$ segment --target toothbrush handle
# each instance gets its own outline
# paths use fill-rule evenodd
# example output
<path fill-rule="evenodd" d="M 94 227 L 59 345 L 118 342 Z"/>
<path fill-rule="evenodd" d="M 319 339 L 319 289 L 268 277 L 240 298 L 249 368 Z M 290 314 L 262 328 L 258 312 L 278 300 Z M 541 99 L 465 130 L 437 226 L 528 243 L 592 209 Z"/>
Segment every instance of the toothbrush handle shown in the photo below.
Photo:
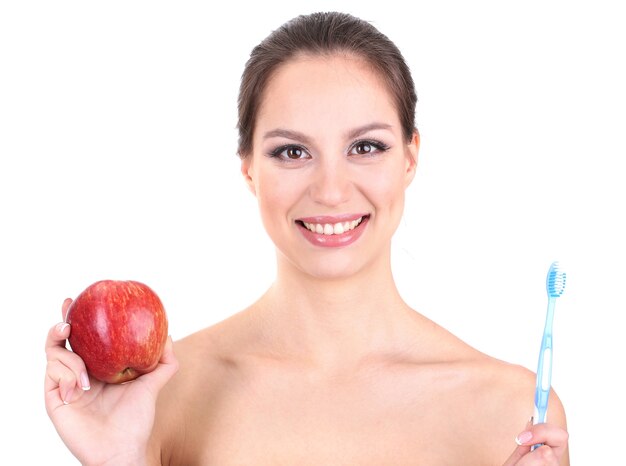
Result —
<path fill-rule="evenodd" d="M 552 325 L 555 300 L 549 297 L 547 317 L 541 344 L 538 364 L 535 395 L 535 411 L 533 420 L 533 424 L 545 423 L 548 405 L 549 396 L 551 385 L 552 361 Z M 540 444 L 532 446 L 532 450 L 540 446 Z"/>
<path fill-rule="evenodd" d="M 542 344 L 540 352 L 537 374 L 537 380 L 535 394 L 535 410 L 534 424 L 543 423 L 546 421 L 546 416 L 548 405 L 548 401 L 551 384 L 552 358 L 552 334 L 544 334 L 542 340 Z"/>

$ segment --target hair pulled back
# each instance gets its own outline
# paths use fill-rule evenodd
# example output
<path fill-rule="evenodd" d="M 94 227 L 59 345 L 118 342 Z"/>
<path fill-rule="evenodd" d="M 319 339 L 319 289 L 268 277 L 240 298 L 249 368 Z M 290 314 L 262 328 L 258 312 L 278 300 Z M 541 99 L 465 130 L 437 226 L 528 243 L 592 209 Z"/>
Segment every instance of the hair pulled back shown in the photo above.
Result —
<path fill-rule="evenodd" d="M 243 72 L 238 99 L 238 127 L 239 134 L 238 153 L 241 158 L 247 157 L 252 151 L 252 139 L 256 120 L 264 91 L 272 74 L 279 66 L 300 54 L 319 55 L 327 55 L 335 53 L 343 53 L 361 58 L 378 73 L 386 84 L 392 96 L 399 115 L 405 140 L 409 142 L 415 129 L 415 108 L 417 100 L 414 84 L 410 71 L 401 53 L 395 44 L 368 22 L 348 14 L 335 12 L 319 12 L 294 18 L 274 31 L 253 49 Z"/>

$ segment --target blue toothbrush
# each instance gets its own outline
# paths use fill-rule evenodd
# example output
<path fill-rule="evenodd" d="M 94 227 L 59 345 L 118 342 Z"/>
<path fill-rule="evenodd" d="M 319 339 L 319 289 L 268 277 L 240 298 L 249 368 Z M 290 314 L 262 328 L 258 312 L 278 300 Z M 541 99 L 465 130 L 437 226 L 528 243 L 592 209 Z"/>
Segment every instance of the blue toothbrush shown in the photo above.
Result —
<path fill-rule="evenodd" d="M 566 273 L 559 269 L 559 262 L 553 262 L 550 267 L 547 275 L 546 284 L 548 299 L 548 305 L 546 318 L 539 356 L 536 385 L 535 398 L 535 411 L 533 420 L 533 424 L 544 423 L 546 419 L 546 415 L 551 384 L 552 362 L 552 332 L 554 313 L 556 298 L 560 297 L 564 291 L 566 279 Z M 535 445 L 533 450 L 539 446 Z"/>

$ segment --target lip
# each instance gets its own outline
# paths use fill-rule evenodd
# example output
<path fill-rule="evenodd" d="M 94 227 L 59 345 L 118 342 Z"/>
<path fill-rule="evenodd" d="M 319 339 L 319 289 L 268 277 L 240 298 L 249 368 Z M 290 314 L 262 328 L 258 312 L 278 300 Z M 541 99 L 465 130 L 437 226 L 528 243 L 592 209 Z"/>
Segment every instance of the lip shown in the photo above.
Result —
<path fill-rule="evenodd" d="M 363 233 L 369 221 L 369 214 L 347 214 L 349 215 L 331 216 L 323 216 L 302 218 L 296 221 L 296 225 L 305 238 L 312 244 L 316 246 L 330 248 L 342 247 L 347 246 L 355 242 Z M 327 223 L 332 224 L 342 222 L 355 220 L 362 217 L 364 219 L 353 229 L 338 235 L 327 235 L 315 233 L 306 228 L 301 222 L 326 224 Z"/>

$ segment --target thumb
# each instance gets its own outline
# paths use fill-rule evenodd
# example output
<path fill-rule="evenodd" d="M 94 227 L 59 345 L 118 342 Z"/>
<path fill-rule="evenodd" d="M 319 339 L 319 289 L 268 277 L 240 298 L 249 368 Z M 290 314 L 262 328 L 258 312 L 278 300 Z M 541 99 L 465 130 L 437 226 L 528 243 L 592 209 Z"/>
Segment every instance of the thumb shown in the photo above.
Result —
<path fill-rule="evenodd" d="M 515 449 L 511 455 L 504 464 L 503 466 L 512 466 L 516 465 L 521 458 L 530 452 L 531 448 L 531 445 L 524 445 L 523 437 L 519 438 L 532 427 L 533 423 L 533 418 L 532 416 L 526 424 L 524 431 L 519 434 L 515 439 L 515 441 L 518 445 Z"/>
<path fill-rule="evenodd" d="M 173 376 L 178 371 L 179 365 L 178 361 L 175 356 L 173 350 L 173 343 L 170 335 L 168 336 L 163 353 L 156 368 L 151 372 L 143 375 L 137 380 L 140 380 L 148 386 L 150 390 L 157 394 Z"/>

